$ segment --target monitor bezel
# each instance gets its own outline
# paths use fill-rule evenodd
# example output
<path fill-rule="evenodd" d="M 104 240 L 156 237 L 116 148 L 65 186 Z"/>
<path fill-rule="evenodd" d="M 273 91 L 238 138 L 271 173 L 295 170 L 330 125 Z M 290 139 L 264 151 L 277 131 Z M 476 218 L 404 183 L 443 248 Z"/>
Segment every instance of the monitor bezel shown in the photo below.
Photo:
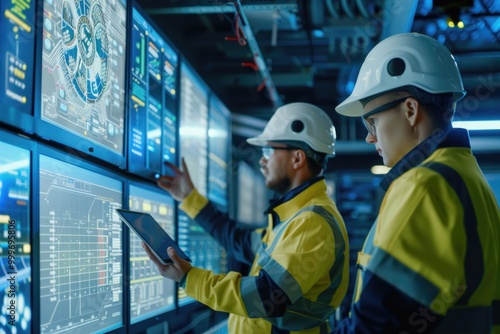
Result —
<path fill-rule="evenodd" d="M 212 92 L 209 94 L 208 121 L 208 133 L 211 129 L 210 125 L 215 113 L 219 113 L 223 115 L 227 121 L 227 128 L 226 128 L 228 139 L 225 150 L 227 167 L 226 172 L 226 183 L 228 187 L 226 191 L 225 203 L 220 203 L 217 199 L 210 196 L 210 158 L 209 156 L 211 152 L 212 148 L 210 137 L 208 134 L 208 153 L 207 157 L 208 161 L 207 182 L 207 197 L 213 202 L 214 202 L 221 211 L 227 212 L 230 205 L 229 201 L 230 197 L 229 195 L 230 191 L 229 187 L 231 180 L 230 174 L 233 168 L 231 152 L 232 148 L 232 132 L 231 113 L 225 104 Z"/>
<path fill-rule="evenodd" d="M 33 232 L 32 246 L 33 254 L 37 254 L 34 263 L 40 263 L 40 217 L 40 156 L 43 155 L 86 170 L 104 176 L 121 183 L 121 199 L 122 203 L 121 208 L 124 204 L 124 198 L 125 184 L 126 180 L 125 176 L 103 166 L 84 159 L 77 155 L 68 155 L 66 152 L 43 143 L 38 143 L 32 164 L 34 176 L 32 180 L 33 195 L 32 214 L 33 218 L 32 222 Z M 41 286 L 40 281 L 40 268 L 39 264 L 32 274 L 33 278 L 32 290 L 36 307 L 33 308 L 33 328 L 40 332 L 41 318 L 40 290 Z M 123 315 L 121 324 L 107 328 L 105 333 L 120 334 L 128 333 L 128 321 L 129 313 L 127 308 L 129 295 L 128 293 L 123 293 L 127 287 L 124 279 L 122 279 L 122 300 L 121 311 Z M 125 229 L 122 228 L 121 234 L 122 244 L 122 257 L 121 261 L 122 267 L 122 274 L 129 271 L 127 262 L 128 254 L 128 250 L 125 243 Z"/>
<path fill-rule="evenodd" d="M 52 145 L 65 150 L 69 153 L 73 154 L 77 154 L 84 159 L 99 161 L 107 165 L 117 166 L 121 169 L 126 169 L 126 156 L 128 149 L 127 143 L 128 113 L 128 75 L 129 61 L 128 52 L 130 40 L 129 30 L 131 17 L 131 9 L 130 0 L 116 0 L 124 4 L 126 14 L 125 21 L 125 27 L 126 33 L 124 54 L 125 53 L 123 68 L 124 74 L 123 90 L 124 108 L 123 118 L 124 122 L 123 127 L 123 143 L 122 152 L 119 153 L 98 143 L 73 132 L 60 126 L 55 125 L 42 119 L 42 105 L 41 101 L 42 95 L 41 89 L 42 85 L 43 53 L 43 38 L 36 39 L 35 76 L 35 84 L 33 107 L 34 105 L 34 126 L 33 133 L 40 139 Z M 43 13 L 46 0 L 38 0 L 37 5 L 37 13 Z M 37 36 L 43 36 L 43 24 L 40 22 L 37 26 L 36 32 Z"/>
<path fill-rule="evenodd" d="M 2 104 L 8 102 L 13 105 L 13 109 L 8 109 L 4 107 L 0 115 L 0 122 L 8 126 L 10 126 L 27 134 L 33 134 L 34 126 L 34 118 L 33 109 L 35 98 L 35 93 L 37 89 L 36 83 L 34 79 L 37 66 L 36 57 L 37 59 L 37 42 L 40 38 L 38 37 L 36 25 L 37 9 L 38 9 L 36 1 L 33 1 L 32 14 L 30 14 L 32 22 L 32 30 L 27 38 L 30 39 L 30 43 L 32 46 L 32 51 L 31 58 L 33 63 L 31 71 L 25 73 L 28 78 L 27 80 L 31 85 L 29 92 L 31 94 L 30 103 L 25 107 L 26 111 L 19 112 L 16 108 L 14 104 L 10 103 L 10 100 L 2 101 Z M 26 53 L 25 48 L 22 53 Z M 10 33 L 3 37 L 6 38 Z"/>
<path fill-rule="evenodd" d="M 180 162 L 183 157 L 184 159 L 181 142 L 183 138 L 181 135 L 181 126 L 183 122 L 183 117 L 185 117 L 182 101 L 184 93 L 182 89 L 182 81 L 185 73 L 192 78 L 197 86 L 203 91 L 204 95 L 204 99 L 207 110 L 207 124 L 205 129 L 206 151 L 206 163 L 208 168 L 208 134 L 209 112 L 209 99 L 211 92 L 210 88 L 197 72 L 193 66 L 189 62 L 186 58 L 181 55 L 180 60 L 179 88 L 180 96 L 179 100 L 178 117 L 178 159 Z M 195 185 L 200 192 L 204 195 L 207 194 L 207 188 L 203 189 L 200 185 Z M 208 169 L 205 176 L 205 185 L 208 186 Z M 191 174 L 193 174 L 191 170 Z"/>
<path fill-rule="evenodd" d="M 167 322 L 172 319 L 172 315 L 176 313 L 178 306 L 177 302 L 178 288 L 176 283 L 174 290 L 174 302 L 171 308 L 166 308 L 158 311 L 159 313 L 155 314 L 151 314 L 134 322 L 132 320 L 130 306 L 130 300 L 127 302 L 128 306 L 127 310 L 129 317 L 128 323 L 130 332 L 133 333 L 138 333 L 146 327 L 154 326 L 162 323 L 166 321 Z M 131 187 L 135 187 L 147 191 L 154 193 L 160 196 L 164 196 L 171 199 L 173 202 L 174 213 L 173 222 L 175 241 L 178 237 L 177 219 L 178 211 L 178 205 L 168 192 L 162 190 L 154 184 L 148 183 L 141 180 L 128 180 L 125 185 L 125 193 L 124 207 L 129 210 L 133 210 L 130 207 Z M 125 229 L 125 243 L 127 247 L 127 258 L 128 262 L 127 281 L 128 282 L 130 278 L 130 237 L 130 233 L 129 229 Z M 130 284 L 127 284 L 127 293 L 130 299 Z"/>
<path fill-rule="evenodd" d="M 34 168 L 34 157 L 36 150 L 36 143 L 19 134 L 16 134 L 1 127 L 0 132 L 1 141 L 7 144 L 28 151 L 30 156 L 30 168 L 29 172 L 30 184 L 28 189 L 29 193 L 29 199 L 28 199 L 30 206 L 28 210 L 28 223 L 31 252 L 29 257 L 31 282 L 30 287 L 30 303 L 32 315 L 37 305 L 37 300 L 36 290 L 33 286 L 33 282 L 36 276 L 36 267 L 38 254 L 33 251 L 35 229 L 33 224 L 34 214 L 33 203 L 34 197 L 33 186 L 35 177 Z M 31 333 L 35 327 L 35 318 L 32 316 L 31 323 Z"/>
<path fill-rule="evenodd" d="M 177 57 L 177 62 L 175 80 L 176 95 L 172 112 L 176 118 L 175 148 L 176 152 L 174 162 L 176 165 L 179 160 L 178 154 L 179 148 L 179 130 L 180 98 L 181 90 L 180 92 L 181 53 L 177 47 L 165 34 L 158 26 L 155 22 L 137 2 L 136 0 L 132 0 L 130 5 L 129 36 L 129 47 L 127 51 L 127 56 L 129 59 L 127 67 L 131 68 L 132 29 L 132 24 L 134 23 L 133 14 L 135 8 L 138 12 L 147 23 L 174 52 Z M 162 156 L 162 170 L 156 170 L 146 166 L 146 154 L 145 150 L 141 167 L 131 164 L 132 155 L 130 151 L 132 131 L 132 125 L 129 118 L 127 128 L 127 134 L 126 139 L 128 144 L 127 151 L 127 161 L 128 171 L 133 174 L 151 181 L 153 181 L 160 175 L 166 173 L 166 168 L 163 163 L 163 153 Z M 130 82 L 132 78 L 132 74 L 128 70 L 127 85 L 127 112 L 130 118 L 131 110 L 131 94 L 132 86 Z M 163 150 L 163 131 L 166 131 L 162 126 L 162 142 L 161 147 Z M 145 146 L 147 145 L 146 138 L 145 139 Z"/>

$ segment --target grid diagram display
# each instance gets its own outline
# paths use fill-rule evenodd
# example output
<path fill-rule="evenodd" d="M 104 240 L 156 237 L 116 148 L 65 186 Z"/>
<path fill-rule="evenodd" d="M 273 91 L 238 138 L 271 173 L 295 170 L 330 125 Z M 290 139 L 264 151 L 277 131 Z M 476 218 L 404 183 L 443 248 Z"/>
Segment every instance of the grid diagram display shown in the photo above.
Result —
<path fill-rule="evenodd" d="M 130 302 L 131 322 L 134 323 L 150 317 L 174 309 L 175 305 L 175 282 L 167 279 L 161 276 L 156 266 L 149 258 L 142 247 L 140 238 L 134 233 L 130 231 L 130 240 L 129 244 L 130 254 Z M 138 211 L 150 214 L 174 240 L 175 237 L 174 212 L 174 201 L 169 195 L 156 192 L 143 188 L 131 185 L 130 189 L 129 206 L 131 211 Z"/>
<path fill-rule="evenodd" d="M 74 331 L 85 333 L 117 327 L 123 323 L 122 298 L 123 289 L 122 240 L 122 226 L 115 209 L 122 207 L 122 182 L 41 154 L 40 162 L 40 321 L 42 333 L 57 333 L 67 331 Z"/>
<path fill-rule="evenodd" d="M 123 156 L 124 140 L 125 78 L 126 43 L 127 29 L 126 0 L 107 1 L 101 0 L 45 0 L 43 6 L 43 39 L 41 89 L 41 116 L 43 120 L 73 133 L 118 154 Z"/>

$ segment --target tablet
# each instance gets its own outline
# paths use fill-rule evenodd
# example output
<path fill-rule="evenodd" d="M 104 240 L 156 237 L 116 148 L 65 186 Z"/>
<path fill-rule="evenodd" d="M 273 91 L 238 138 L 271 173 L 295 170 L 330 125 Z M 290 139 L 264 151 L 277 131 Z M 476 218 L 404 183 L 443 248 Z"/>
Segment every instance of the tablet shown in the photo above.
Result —
<path fill-rule="evenodd" d="M 133 231 L 139 236 L 155 255 L 162 264 L 171 264 L 172 262 L 167 253 L 167 247 L 172 246 L 180 257 L 185 260 L 191 262 L 189 258 L 178 246 L 175 242 L 158 223 L 150 214 L 120 209 L 116 209 L 122 221 Z"/>

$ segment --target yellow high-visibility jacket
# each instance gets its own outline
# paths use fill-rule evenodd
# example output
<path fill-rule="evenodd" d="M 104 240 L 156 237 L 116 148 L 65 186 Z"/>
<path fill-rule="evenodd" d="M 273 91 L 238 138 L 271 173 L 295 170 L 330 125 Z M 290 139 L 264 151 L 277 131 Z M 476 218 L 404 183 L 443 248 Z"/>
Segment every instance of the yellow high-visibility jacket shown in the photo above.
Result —
<path fill-rule="evenodd" d="M 391 169 L 381 184 L 386 191 L 377 219 L 357 260 L 359 270 L 351 316 L 336 327 L 335 333 L 500 333 L 500 213 L 498 204 L 471 151 L 467 130 L 453 128 L 443 141 L 430 138 L 414 149 Z"/>
<path fill-rule="evenodd" d="M 308 182 L 285 196 L 283 200 L 268 209 L 269 224 L 264 234 L 239 227 L 209 204 L 208 200 L 194 190 L 181 204 L 181 209 L 201 226 L 225 247 L 229 254 L 252 265 L 249 276 L 243 276 L 239 273 L 217 274 L 201 268 L 192 268 L 187 275 L 185 283 L 185 290 L 188 295 L 215 310 L 230 313 L 228 325 L 230 333 L 273 333 L 278 329 L 293 333 L 324 333 L 328 329 L 327 320 L 341 302 L 346 292 L 348 283 L 348 246 L 346 229 L 337 208 L 326 192 L 326 183 L 322 177 Z"/>

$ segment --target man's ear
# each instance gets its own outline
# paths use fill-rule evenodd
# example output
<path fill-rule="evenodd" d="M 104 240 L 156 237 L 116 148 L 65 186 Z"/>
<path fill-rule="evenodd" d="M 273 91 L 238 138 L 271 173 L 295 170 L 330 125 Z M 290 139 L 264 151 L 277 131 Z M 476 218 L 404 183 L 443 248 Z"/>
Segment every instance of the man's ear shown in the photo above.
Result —
<path fill-rule="evenodd" d="M 299 150 L 295 150 L 293 154 L 293 167 L 296 169 L 300 168 L 302 165 L 306 164 L 306 162 L 307 158 L 305 153 L 303 150 L 297 149 Z"/>
<path fill-rule="evenodd" d="M 405 115 L 408 121 L 411 126 L 415 126 L 421 115 L 420 116 L 419 102 L 414 98 L 408 98 L 405 102 L 404 106 L 405 108 Z"/>

